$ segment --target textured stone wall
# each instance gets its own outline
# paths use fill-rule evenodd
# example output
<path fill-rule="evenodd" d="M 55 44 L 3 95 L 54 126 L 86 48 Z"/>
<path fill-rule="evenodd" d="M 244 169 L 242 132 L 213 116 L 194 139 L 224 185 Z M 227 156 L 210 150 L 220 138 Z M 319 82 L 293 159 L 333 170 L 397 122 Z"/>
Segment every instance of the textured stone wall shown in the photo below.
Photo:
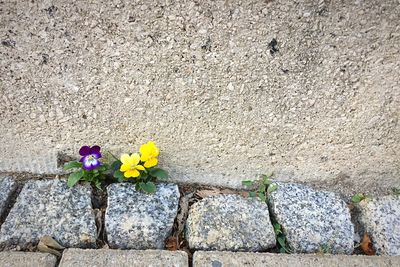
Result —
<path fill-rule="evenodd" d="M 58 172 L 57 159 L 60 154 L 75 156 L 82 144 L 98 144 L 115 152 L 136 150 L 141 143 L 153 139 L 161 148 L 161 165 L 169 170 L 174 180 L 237 186 L 242 179 L 253 178 L 257 174 L 273 171 L 279 179 L 315 183 L 327 186 L 375 190 L 400 185 L 400 78 L 400 1 L 365 1 L 260 1 L 93 1 L 46 0 L 16 1 L 0 1 L 0 124 L 0 171 Z"/>

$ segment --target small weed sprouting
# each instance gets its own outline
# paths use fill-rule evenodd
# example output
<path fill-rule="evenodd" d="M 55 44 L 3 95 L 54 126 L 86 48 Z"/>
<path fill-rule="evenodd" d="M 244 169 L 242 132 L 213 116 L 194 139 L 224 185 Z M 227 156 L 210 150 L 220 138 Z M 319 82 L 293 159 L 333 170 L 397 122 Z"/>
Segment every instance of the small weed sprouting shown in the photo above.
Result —
<path fill-rule="evenodd" d="M 392 188 L 392 191 L 393 195 L 400 196 L 400 188 Z"/>
<path fill-rule="evenodd" d="M 254 188 L 257 190 L 249 192 L 249 197 L 253 197 L 251 198 L 257 197 L 260 201 L 264 202 L 266 201 L 269 194 L 275 191 L 278 187 L 278 185 L 270 180 L 270 178 L 272 174 L 267 175 L 263 174 L 260 179 L 256 180 L 246 180 L 242 181 L 242 185 L 243 185 L 249 188 Z"/>
<path fill-rule="evenodd" d="M 277 241 L 277 245 L 280 253 L 285 253 L 289 254 L 292 252 L 290 248 L 287 240 L 286 237 L 282 231 L 282 227 L 279 223 L 275 222 L 274 224 L 273 222 L 273 226 Z"/>
<path fill-rule="evenodd" d="M 352 202 L 355 203 L 360 203 L 361 201 L 370 199 L 371 198 L 367 195 L 363 193 L 357 193 L 359 194 L 355 194 L 351 199 Z"/>

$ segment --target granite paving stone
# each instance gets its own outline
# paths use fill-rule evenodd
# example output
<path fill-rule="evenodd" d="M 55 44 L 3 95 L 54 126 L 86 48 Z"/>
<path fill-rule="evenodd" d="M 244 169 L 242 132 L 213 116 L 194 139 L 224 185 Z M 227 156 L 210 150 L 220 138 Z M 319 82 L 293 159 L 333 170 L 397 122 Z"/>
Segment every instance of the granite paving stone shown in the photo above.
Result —
<path fill-rule="evenodd" d="M 6 252 L 0 252 L 0 267 L 55 267 L 57 262 L 56 256 L 47 253 L 33 252 L 24 252 L 8 251 Z"/>
<path fill-rule="evenodd" d="M 190 249 L 203 250 L 219 250 L 242 251 L 262 251 L 275 246 L 276 242 L 274 231 L 270 219 L 267 204 L 255 199 L 245 198 L 238 195 L 219 195 L 205 198 L 191 206 L 186 224 L 186 237 L 189 243 Z"/>
<path fill-rule="evenodd" d="M 193 256 L 193 267 L 241 267 L 245 266 L 258 267 L 309 267 L 344 267 L 396 267 L 400 266 L 400 257 L 353 255 L 326 255 L 304 254 L 283 254 L 239 252 L 196 251 Z"/>
<path fill-rule="evenodd" d="M 400 196 L 385 196 L 373 199 L 369 199 L 361 201 L 358 206 L 360 211 L 359 219 L 364 229 L 370 237 L 377 254 L 380 255 L 400 256 Z"/>
<path fill-rule="evenodd" d="M 0 244 L 11 245 L 17 245 L 24 247 L 30 244 L 36 244 L 42 236 L 47 235 L 51 236 L 64 247 L 95 247 L 97 232 L 94 215 L 91 204 L 91 188 L 88 186 L 76 186 L 71 189 L 67 186 L 66 181 L 55 179 L 53 180 L 44 180 L 28 181 L 24 186 L 8 216 L 1 227 L 0 234 Z"/>
<path fill-rule="evenodd" d="M 175 218 L 177 213 L 180 194 L 177 185 L 173 184 L 157 184 L 156 191 L 154 194 L 148 194 L 136 191 L 134 184 L 125 183 L 121 184 L 113 184 L 107 187 L 108 197 L 108 204 L 105 217 L 105 225 L 110 248 L 131 249 L 162 249 L 166 239 L 171 233 Z"/>
<path fill-rule="evenodd" d="M 283 233 L 285 234 L 289 244 L 293 251 L 299 253 L 309 253 L 322 251 L 326 251 L 336 254 L 352 254 L 354 247 L 354 226 L 351 221 L 350 212 L 345 202 L 335 193 L 315 190 L 311 187 L 299 184 L 295 184 L 278 182 L 278 186 L 277 190 L 271 193 L 269 200 L 270 209 L 273 216 L 278 223 L 282 225 Z"/>
<path fill-rule="evenodd" d="M 4 215 L 3 214 L 7 208 L 8 205 L 13 193 L 14 193 L 17 188 L 17 184 L 15 180 L 11 177 L 6 176 L 0 178 L 0 217 Z"/>
<path fill-rule="evenodd" d="M 107 266 L 130 267 L 147 267 L 153 266 L 188 267 L 188 255 L 183 251 L 150 250 L 124 250 L 102 249 L 97 250 L 89 249 L 68 249 L 64 251 L 59 267 L 94 267 Z"/>

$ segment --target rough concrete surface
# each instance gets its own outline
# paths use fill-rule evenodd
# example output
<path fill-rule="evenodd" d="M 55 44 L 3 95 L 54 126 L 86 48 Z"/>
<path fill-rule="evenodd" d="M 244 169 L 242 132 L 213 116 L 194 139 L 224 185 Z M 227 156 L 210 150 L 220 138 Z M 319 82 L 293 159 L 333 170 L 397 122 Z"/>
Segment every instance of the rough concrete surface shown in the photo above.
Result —
<path fill-rule="evenodd" d="M 377 267 L 395 267 L 399 266 L 400 261 L 400 257 L 365 256 L 361 256 L 355 255 L 351 256 L 343 255 L 329 255 L 295 254 L 290 255 L 286 254 L 257 253 L 231 252 L 215 252 L 195 251 L 193 258 L 193 267 L 240 267 L 244 266 L 261 267 L 303 267 L 307 266 L 320 267 L 340 267 L 344 266 L 349 267 Z"/>
<path fill-rule="evenodd" d="M 1 1 L 0 32 L 0 126 L 0 171 L 57 172 L 57 155 L 76 156 L 80 145 L 98 144 L 117 152 L 136 150 L 140 144 L 152 138 L 161 148 L 160 163 L 169 170 L 173 179 L 232 186 L 259 173 L 273 171 L 279 179 L 313 182 L 348 190 L 374 191 L 400 185 L 399 123 L 400 95 L 398 74 L 400 70 L 400 6 L 397 0 L 368 1 L 238 1 L 122 1 L 70 1 L 66 0 L 26 1 Z"/>
<path fill-rule="evenodd" d="M 183 267 L 189 266 L 188 263 L 188 255 L 183 251 L 148 250 L 93 250 L 69 249 L 64 251 L 59 267 L 84 267 L 107 266 L 130 267 L 153 267 L 160 266 Z"/>
<path fill-rule="evenodd" d="M 135 191 L 135 185 L 127 183 L 122 184 L 112 184 L 107 188 L 108 198 L 108 202 L 105 217 L 105 227 L 108 243 L 111 248 L 128 249 L 163 249 L 165 245 L 165 241 L 172 231 L 175 218 L 177 214 L 180 194 L 177 184 L 157 184 L 156 193 L 150 194 Z"/>
<path fill-rule="evenodd" d="M 359 219 L 365 232 L 370 236 L 377 255 L 381 255 L 400 256 L 400 196 L 385 196 L 374 199 L 369 199 L 361 201 L 358 206 L 359 210 L 360 210 Z"/>
<path fill-rule="evenodd" d="M 12 251 L 8 252 L 0 252 L 0 267 L 28 267 L 26 266 L 33 267 L 55 267 L 57 262 L 56 256 L 47 253 L 33 252 L 19 252 Z"/>
<path fill-rule="evenodd" d="M 196 250 L 217 250 L 240 251 L 264 251 L 276 245 L 276 240 L 274 230 L 270 220 L 267 204 L 251 198 L 246 198 L 236 195 L 222 195 L 205 198 L 191 206 L 186 224 L 186 237 L 190 248 Z"/>
<path fill-rule="evenodd" d="M 25 184 L 14 205 L 1 227 L 0 234 L 0 244 L 5 245 L 26 247 L 30 244 L 36 245 L 41 237 L 48 235 L 52 237 L 64 247 L 96 247 L 97 229 L 91 203 L 91 188 L 78 185 L 71 189 L 67 185 L 65 181 L 55 179 L 53 180 L 30 181 Z"/>
<path fill-rule="evenodd" d="M 352 254 L 354 247 L 354 227 L 351 221 L 350 211 L 346 204 L 337 194 L 330 192 L 316 190 L 308 186 L 297 184 L 278 182 L 276 191 L 270 194 L 269 201 L 271 214 L 282 227 L 282 229 L 292 250 L 298 253 L 315 253 L 321 251 L 327 251 L 334 254 Z"/>
<path fill-rule="evenodd" d="M 8 207 L 10 199 L 12 195 L 15 191 L 17 188 L 17 184 L 15 180 L 11 177 L 5 176 L 7 177 L 0 177 L 0 217 L 2 217 L 5 210 Z"/>

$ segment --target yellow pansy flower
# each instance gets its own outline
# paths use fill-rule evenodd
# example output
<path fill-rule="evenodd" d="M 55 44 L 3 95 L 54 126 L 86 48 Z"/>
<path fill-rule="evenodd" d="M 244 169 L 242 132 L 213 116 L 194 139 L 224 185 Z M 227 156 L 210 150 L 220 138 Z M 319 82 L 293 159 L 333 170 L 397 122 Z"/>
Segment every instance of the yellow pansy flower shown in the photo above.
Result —
<path fill-rule="evenodd" d="M 158 163 L 158 161 L 156 157 L 159 155 L 159 149 L 155 144 L 154 142 L 150 141 L 145 144 L 142 145 L 139 150 L 141 154 L 140 160 L 143 162 L 144 162 L 144 167 L 148 168 L 156 166 Z"/>
<path fill-rule="evenodd" d="M 122 163 L 122 164 L 119 171 L 124 172 L 124 176 L 127 178 L 134 177 L 138 177 L 140 174 L 139 170 L 145 170 L 145 168 L 141 165 L 139 165 L 140 159 L 140 155 L 137 153 L 135 153 L 131 155 L 127 154 L 123 154 L 120 159 Z"/>

